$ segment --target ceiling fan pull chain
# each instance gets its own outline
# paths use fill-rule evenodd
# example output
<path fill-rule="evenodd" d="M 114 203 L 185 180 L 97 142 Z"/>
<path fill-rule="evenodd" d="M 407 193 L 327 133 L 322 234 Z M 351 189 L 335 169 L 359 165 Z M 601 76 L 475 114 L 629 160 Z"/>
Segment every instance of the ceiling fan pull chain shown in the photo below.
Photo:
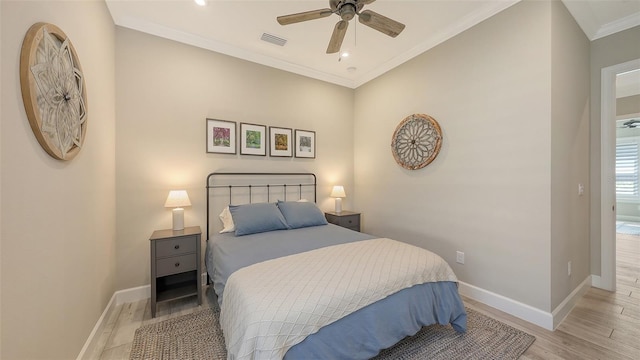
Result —
<path fill-rule="evenodd" d="M 354 31 L 354 49 L 357 45 L 357 26 L 358 28 L 357 24 L 359 23 L 355 22 Z"/>

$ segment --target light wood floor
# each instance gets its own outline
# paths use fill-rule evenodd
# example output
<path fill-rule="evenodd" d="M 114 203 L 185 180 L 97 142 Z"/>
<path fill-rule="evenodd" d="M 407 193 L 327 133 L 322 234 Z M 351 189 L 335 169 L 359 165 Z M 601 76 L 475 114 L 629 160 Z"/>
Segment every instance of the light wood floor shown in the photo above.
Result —
<path fill-rule="evenodd" d="M 555 331 L 546 330 L 468 298 L 462 298 L 468 307 L 536 336 L 536 340 L 520 359 L 577 359 L 636 360 L 640 358 L 640 236 L 625 235 L 617 234 L 617 291 L 613 293 L 593 288 L 589 290 Z M 100 336 L 92 359 L 128 359 L 135 331 L 140 326 L 194 312 L 210 306 L 215 300 L 212 289 L 207 289 L 201 306 L 197 306 L 195 298 L 191 298 L 158 304 L 157 318 L 151 319 L 149 300 L 145 300 L 118 305 L 111 315 L 103 332 Z"/>

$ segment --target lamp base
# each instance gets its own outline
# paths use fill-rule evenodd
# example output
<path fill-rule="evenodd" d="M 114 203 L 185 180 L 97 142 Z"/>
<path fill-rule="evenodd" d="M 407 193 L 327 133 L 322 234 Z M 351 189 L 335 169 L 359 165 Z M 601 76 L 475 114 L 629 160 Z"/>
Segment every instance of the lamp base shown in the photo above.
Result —
<path fill-rule="evenodd" d="M 342 198 L 335 198 L 335 212 L 339 214 L 340 213 L 342 212 Z"/>
<path fill-rule="evenodd" d="M 173 230 L 184 230 L 184 209 L 182 208 L 175 208 L 172 210 L 173 218 Z"/>

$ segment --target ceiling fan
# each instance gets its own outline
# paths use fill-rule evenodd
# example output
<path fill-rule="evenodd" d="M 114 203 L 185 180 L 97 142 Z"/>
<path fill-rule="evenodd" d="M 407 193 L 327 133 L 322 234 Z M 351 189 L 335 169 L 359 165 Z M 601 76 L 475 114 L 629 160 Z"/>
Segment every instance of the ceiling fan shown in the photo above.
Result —
<path fill-rule="evenodd" d="M 364 6 L 372 3 L 376 0 L 329 0 L 330 8 L 321 9 L 276 17 L 281 26 L 311 20 L 327 17 L 333 14 L 338 14 L 342 19 L 336 24 L 327 48 L 326 54 L 337 53 L 340 49 L 348 27 L 349 21 L 358 15 L 359 22 L 394 38 L 400 34 L 405 27 L 405 25 L 375 12 L 370 10 L 361 11 Z"/>
<path fill-rule="evenodd" d="M 635 128 L 640 127 L 640 119 L 630 119 L 628 120 L 623 122 L 622 126 L 618 127 L 621 128 Z"/>

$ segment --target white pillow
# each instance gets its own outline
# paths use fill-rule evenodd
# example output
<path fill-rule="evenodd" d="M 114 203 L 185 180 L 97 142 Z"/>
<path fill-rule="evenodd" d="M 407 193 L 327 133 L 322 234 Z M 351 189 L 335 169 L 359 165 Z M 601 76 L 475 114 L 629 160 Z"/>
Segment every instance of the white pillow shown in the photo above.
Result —
<path fill-rule="evenodd" d="M 297 202 L 308 202 L 308 200 L 303 198 L 304 199 L 297 200 Z"/>
<path fill-rule="evenodd" d="M 224 208 L 224 210 L 220 213 L 219 217 L 223 224 L 223 229 L 219 232 L 222 233 L 233 232 L 235 231 L 235 227 L 231 213 L 228 206 Z"/>

